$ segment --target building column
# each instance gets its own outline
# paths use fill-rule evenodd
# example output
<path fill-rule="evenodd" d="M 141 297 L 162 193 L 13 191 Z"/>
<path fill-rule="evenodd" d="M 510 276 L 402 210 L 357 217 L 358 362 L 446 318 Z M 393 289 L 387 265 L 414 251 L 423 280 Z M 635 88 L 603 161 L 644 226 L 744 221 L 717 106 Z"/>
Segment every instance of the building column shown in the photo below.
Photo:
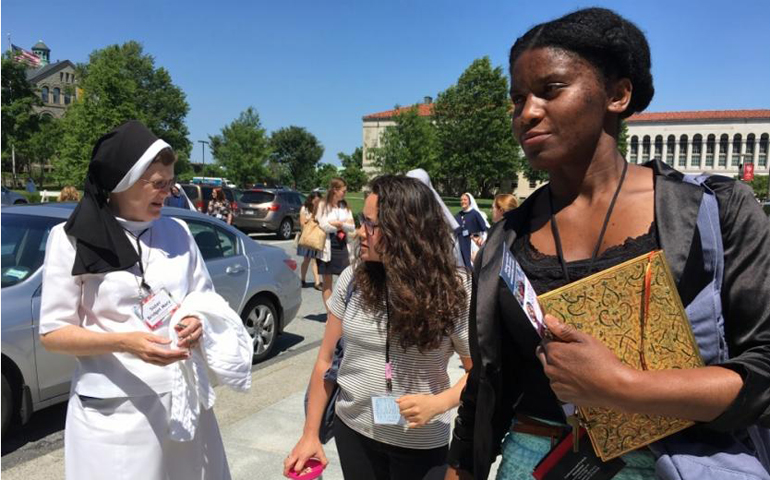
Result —
<path fill-rule="evenodd" d="M 692 154 L 692 148 L 694 141 L 692 134 L 691 136 L 688 136 L 687 146 L 686 157 L 686 164 L 683 170 L 687 170 L 691 168 Z"/>
<path fill-rule="evenodd" d="M 675 138 L 674 147 L 674 155 L 671 166 L 674 168 L 678 168 L 678 162 L 680 151 L 680 144 L 679 140 L 676 136 Z"/>
<path fill-rule="evenodd" d="M 714 161 L 713 170 L 716 170 L 720 168 L 719 164 L 720 154 L 720 142 L 721 134 L 717 135 L 715 133 Z"/>

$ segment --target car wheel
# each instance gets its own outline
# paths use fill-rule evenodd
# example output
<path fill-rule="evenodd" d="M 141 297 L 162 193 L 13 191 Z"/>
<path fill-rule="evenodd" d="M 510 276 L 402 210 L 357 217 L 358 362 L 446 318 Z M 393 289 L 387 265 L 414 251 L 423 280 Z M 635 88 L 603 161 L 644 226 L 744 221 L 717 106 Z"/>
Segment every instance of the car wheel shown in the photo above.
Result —
<path fill-rule="evenodd" d="M 10 423 L 12 414 L 14 408 L 12 391 L 9 383 L 4 374 L 2 374 L 2 396 L 1 401 L 2 419 L 1 430 L 2 436 L 4 436 Z"/>
<path fill-rule="evenodd" d="M 254 346 L 254 360 L 258 362 L 264 360 L 271 352 L 275 344 L 278 330 L 278 318 L 275 307 L 269 299 L 262 297 L 257 297 L 250 301 L 242 316 L 245 327 L 249 334 L 252 338 Z"/>
<path fill-rule="evenodd" d="M 291 219 L 285 218 L 281 223 L 277 232 L 277 236 L 283 240 L 287 240 L 291 239 L 293 231 L 293 227 Z"/>

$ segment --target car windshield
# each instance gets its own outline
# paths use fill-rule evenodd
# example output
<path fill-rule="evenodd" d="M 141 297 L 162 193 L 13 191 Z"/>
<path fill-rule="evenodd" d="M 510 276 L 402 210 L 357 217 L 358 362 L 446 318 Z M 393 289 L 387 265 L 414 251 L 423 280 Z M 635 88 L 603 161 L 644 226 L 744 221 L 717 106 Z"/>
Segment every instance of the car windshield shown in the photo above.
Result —
<path fill-rule="evenodd" d="M 49 234 L 52 227 L 64 221 L 63 219 L 17 214 L 4 213 L 2 217 L 1 243 L 2 263 L 1 268 L 2 288 L 20 283 L 36 272 L 42 265 L 44 260 L 46 243 Z"/>
<path fill-rule="evenodd" d="M 257 204 L 272 202 L 276 196 L 273 193 L 264 191 L 248 191 L 243 193 L 241 197 L 240 201 L 244 203 Z"/>

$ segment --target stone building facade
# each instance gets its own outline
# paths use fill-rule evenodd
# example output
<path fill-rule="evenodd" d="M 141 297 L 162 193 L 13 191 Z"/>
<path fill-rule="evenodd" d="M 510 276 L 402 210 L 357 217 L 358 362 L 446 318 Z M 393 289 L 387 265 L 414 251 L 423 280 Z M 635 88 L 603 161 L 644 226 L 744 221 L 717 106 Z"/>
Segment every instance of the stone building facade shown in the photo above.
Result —
<path fill-rule="evenodd" d="M 41 59 L 40 66 L 28 69 L 26 73 L 27 81 L 37 89 L 41 98 L 43 105 L 39 107 L 35 107 L 37 111 L 44 115 L 49 115 L 56 118 L 62 117 L 66 109 L 76 100 L 78 93 L 78 80 L 75 66 L 70 60 L 57 61 L 50 64 L 50 49 L 40 40 L 32 49 L 33 53 Z"/>
<path fill-rule="evenodd" d="M 657 158 L 685 173 L 713 173 L 732 177 L 738 175 L 740 166 L 749 162 L 753 163 L 755 175 L 768 175 L 770 142 L 770 110 L 732 110 L 728 111 L 696 111 L 643 113 L 630 117 L 626 122 L 628 126 L 628 143 L 627 160 L 632 163 L 643 163 L 652 158 Z"/>

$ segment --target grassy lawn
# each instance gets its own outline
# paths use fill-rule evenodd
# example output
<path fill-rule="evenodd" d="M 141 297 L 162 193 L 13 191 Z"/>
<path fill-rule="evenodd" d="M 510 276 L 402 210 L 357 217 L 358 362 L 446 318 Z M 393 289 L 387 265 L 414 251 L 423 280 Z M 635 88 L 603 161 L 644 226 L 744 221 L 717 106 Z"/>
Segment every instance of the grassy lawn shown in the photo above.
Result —
<path fill-rule="evenodd" d="M 354 216 L 361 212 L 364 202 L 362 193 L 349 193 L 345 196 L 349 206 L 353 212 Z M 455 214 L 461 210 L 459 197 L 442 197 L 442 199 L 451 212 Z M 491 210 L 493 199 L 480 199 L 476 199 L 480 209 L 486 212 L 491 223 L 492 214 Z"/>

